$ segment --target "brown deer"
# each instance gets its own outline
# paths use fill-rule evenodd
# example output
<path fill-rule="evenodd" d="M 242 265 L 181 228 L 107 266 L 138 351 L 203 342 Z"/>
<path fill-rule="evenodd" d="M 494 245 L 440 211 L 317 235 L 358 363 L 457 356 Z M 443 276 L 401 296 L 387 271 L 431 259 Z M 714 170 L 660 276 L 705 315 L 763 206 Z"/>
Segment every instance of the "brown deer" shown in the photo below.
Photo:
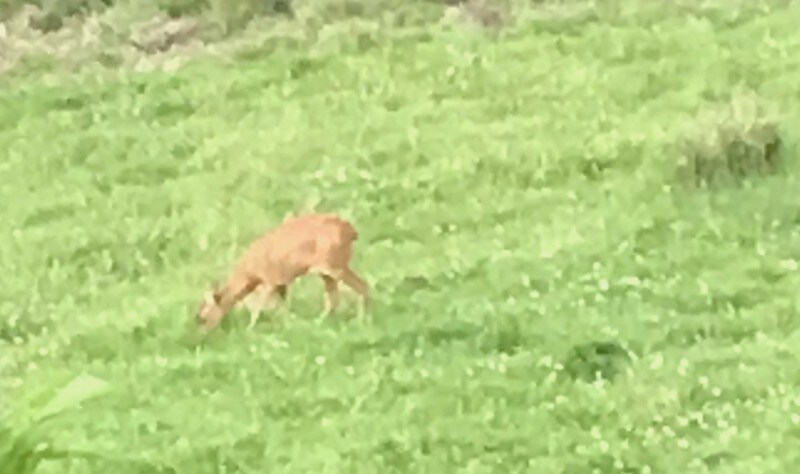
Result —
<path fill-rule="evenodd" d="M 276 295 L 285 301 L 289 287 L 295 279 L 309 273 L 319 274 L 324 282 L 325 292 L 323 318 L 337 307 L 339 300 L 338 285 L 340 281 L 349 286 L 361 296 L 361 311 L 366 310 L 369 288 L 367 283 L 349 268 L 354 242 L 359 236 L 352 224 L 334 214 L 311 213 L 288 218 L 277 227 L 254 241 L 244 253 L 222 287 L 218 287 L 207 293 L 196 315 L 197 320 L 210 330 L 217 326 L 229 311 L 247 296 L 256 291 L 257 300 L 247 302 L 250 309 L 250 330 L 256 323 L 262 310 Z"/>

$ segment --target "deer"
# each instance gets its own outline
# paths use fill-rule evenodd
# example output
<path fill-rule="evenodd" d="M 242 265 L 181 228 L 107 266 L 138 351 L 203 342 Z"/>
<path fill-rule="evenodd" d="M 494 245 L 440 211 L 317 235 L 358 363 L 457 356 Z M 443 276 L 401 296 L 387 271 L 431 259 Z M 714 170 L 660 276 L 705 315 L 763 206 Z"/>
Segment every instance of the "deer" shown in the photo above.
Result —
<path fill-rule="evenodd" d="M 208 330 L 215 328 L 234 307 L 248 297 L 250 301 L 244 301 L 250 311 L 249 331 L 255 326 L 263 309 L 279 298 L 282 302 L 286 301 L 289 287 L 296 279 L 308 274 L 319 274 L 324 284 L 324 307 L 319 319 L 327 318 L 339 305 L 339 282 L 351 287 L 360 297 L 360 314 L 365 312 L 369 297 L 369 285 L 350 268 L 354 242 L 360 237 L 354 226 L 348 221 L 333 213 L 309 213 L 289 217 L 276 227 L 254 240 L 240 257 L 223 285 L 216 285 L 205 294 L 196 315 L 196 320 Z"/>

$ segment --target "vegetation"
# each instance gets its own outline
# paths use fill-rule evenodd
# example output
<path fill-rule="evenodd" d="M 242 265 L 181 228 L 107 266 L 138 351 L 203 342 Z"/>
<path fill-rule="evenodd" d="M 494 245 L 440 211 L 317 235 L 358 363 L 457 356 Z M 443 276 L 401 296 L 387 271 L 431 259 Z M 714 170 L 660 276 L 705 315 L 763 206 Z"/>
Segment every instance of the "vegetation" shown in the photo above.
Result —
<path fill-rule="evenodd" d="M 763 111 L 763 106 L 756 97 L 749 95 L 742 97 L 734 97 L 731 103 L 712 111 L 706 111 L 703 117 L 690 125 L 684 144 L 683 166 L 681 171 L 688 172 L 696 184 L 705 184 L 742 179 L 749 179 L 760 174 L 773 172 L 779 164 L 782 142 L 780 128 L 777 118 Z"/>
<path fill-rule="evenodd" d="M 235 472 L 538 472 L 792 472 L 800 434 L 798 293 L 800 244 L 797 198 L 798 61 L 800 6 L 771 0 L 726 5 L 620 1 L 515 7 L 514 21 L 492 31 L 448 22 L 316 33 L 295 44 L 256 41 L 228 56 L 195 58 L 171 73 L 104 66 L 46 75 L 30 66 L 0 77 L 0 256 L 0 401 L 0 460 L 4 473 L 164 472 L 193 474 Z M 292 212 L 309 209 L 336 211 L 356 222 L 360 235 L 353 265 L 374 287 L 371 320 L 357 320 L 352 296 L 331 319 L 315 322 L 322 307 L 322 282 L 307 278 L 291 289 L 289 305 L 248 331 L 246 311 L 233 312 L 218 331 L 200 340 L 192 315 L 210 282 L 223 277 L 248 241 Z"/>

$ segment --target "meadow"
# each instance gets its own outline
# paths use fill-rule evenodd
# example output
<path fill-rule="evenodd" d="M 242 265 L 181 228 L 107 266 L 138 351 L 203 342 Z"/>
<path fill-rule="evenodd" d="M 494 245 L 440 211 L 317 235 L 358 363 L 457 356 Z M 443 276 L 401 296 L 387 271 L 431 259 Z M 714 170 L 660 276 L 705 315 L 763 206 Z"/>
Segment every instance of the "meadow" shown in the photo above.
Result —
<path fill-rule="evenodd" d="M 796 137 L 800 119 L 800 7 L 788 2 L 756 1 L 704 7 L 655 2 L 543 19 L 530 18 L 496 36 L 467 28 L 432 26 L 378 32 L 305 47 L 256 47 L 230 58 L 201 58 L 172 73 L 101 69 L 60 74 L 19 74 L 0 77 L 0 404 L 0 473 L 300 473 L 788 473 L 800 460 L 800 203 Z M 342 213 L 360 229 L 353 266 L 374 290 L 369 320 L 355 319 L 355 298 L 345 290 L 340 310 L 318 323 L 323 282 L 307 277 L 291 289 L 289 305 L 247 331 L 247 312 L 234 311 L 219 330 L 200 340 L 192 316 L 210 283 L 222 279 L 247 242 L 292 213 L 312 209 Z M 697 116 L 746 92 L 776 107 L 785 165 L 773 173 L 706 186 L 694 186 L 680 173 L 681 141 L 689 132 L 713 133 L 693 123 Z M 45 412 L 58 415 L 39 425 Z"/>

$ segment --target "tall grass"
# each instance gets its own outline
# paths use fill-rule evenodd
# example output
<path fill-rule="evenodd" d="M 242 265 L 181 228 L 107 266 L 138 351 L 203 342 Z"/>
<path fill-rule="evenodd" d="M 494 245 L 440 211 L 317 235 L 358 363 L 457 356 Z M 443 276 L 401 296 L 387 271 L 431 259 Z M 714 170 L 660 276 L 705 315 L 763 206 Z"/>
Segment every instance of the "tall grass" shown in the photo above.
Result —
<path fill-rule="evenodd" d="M 100 379 L 86 375 L 80 375 L 58 390 L 42 403 L 20 410 L 14 410 L 13 417 L 5 416 L 0 423 L 0 465 L 5 473 L 28 474 L 36 473 L 43 462 L 58 460 L 71 460 L 85 458 L 94 459 L 103 457 L 85 450 L 55 447 L 51 435 L 80 417 L 79 409 L 92 409 L 81 405 L 100 396 L 108 390 L 108 385 Z"/>

